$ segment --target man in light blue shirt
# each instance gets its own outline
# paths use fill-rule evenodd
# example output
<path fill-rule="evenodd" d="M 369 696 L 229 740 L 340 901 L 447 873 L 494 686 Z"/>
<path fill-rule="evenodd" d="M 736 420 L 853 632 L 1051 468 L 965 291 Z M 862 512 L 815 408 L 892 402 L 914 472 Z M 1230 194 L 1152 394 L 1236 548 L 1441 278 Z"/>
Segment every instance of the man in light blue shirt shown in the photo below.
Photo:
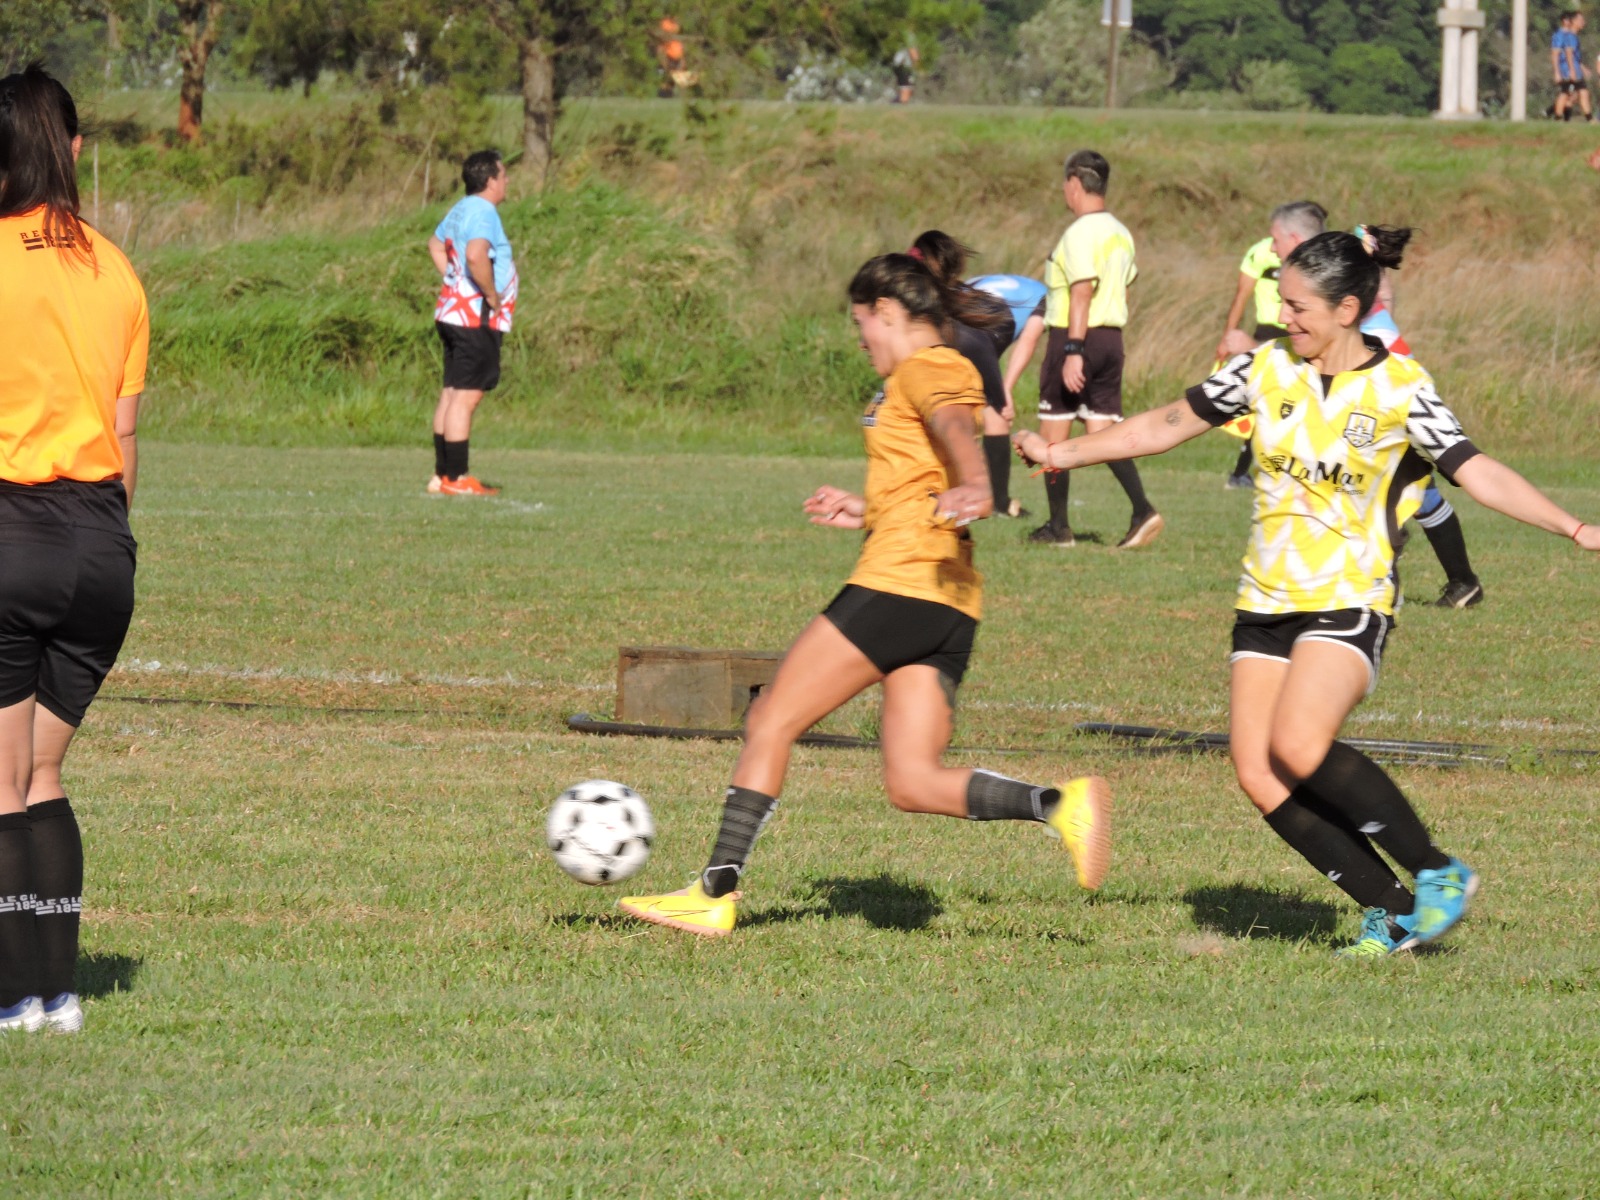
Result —
<path fill-rule="evenodd" d="M 433 319 L 444 349 L 443 387 L 433 421 L 436 466 L 427 490 L 448 495 L 491 495 L 497 493 L 468 473 L 468 445 L 472 416 L 483 395 L 499 383 L 501 341 L 511 325 L 519 284 L 511 248 L 497 211 L 507 191 L 506 168 L 497 151 L 484 150 L 467 157 L 461 171 L 467 194 L 450 209 L 429 240 L 428 247 L 442 282 Z"/>

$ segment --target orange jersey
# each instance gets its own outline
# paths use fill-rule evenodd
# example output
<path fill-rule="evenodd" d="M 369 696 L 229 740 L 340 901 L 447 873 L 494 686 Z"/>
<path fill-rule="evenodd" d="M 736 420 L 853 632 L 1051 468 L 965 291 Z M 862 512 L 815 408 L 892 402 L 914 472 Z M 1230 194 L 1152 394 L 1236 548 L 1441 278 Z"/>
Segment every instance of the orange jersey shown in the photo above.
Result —
<path fill-rule="evenodd" d="M 103 235 L 90 230 L 93 264 L 45 233 L 42 207 L 20 216 L 0 218 L 0 325 L 8 344 L 0 359 L 0 479 L 26 485 L 66 479 L 94 482 L 121 477 L 124 457 L 115 430 L 116 401 L 143 391 L 149 340 L 148 312 L 143 288 L 124 254 Z"/>
<path fill-rule="evenodd" d="M 938 520 L 933 497 L 952 486 L 950 467 L 940 456 L 926 426 L 934 411 L 953 404 L 970 408 L 975 437 L 985 402 L 981 381 L 975 367 L 954 349 L 942 346 L 915 352 L 890 375 L 862 418 L 868 460 L 864 522 L 867 533 L 861 554 L 848 583 L 893 594 L 946 604 L 976 619 L 981 618 L 982 578 L 973 565 L 972 541 L 966 533 Z"/>

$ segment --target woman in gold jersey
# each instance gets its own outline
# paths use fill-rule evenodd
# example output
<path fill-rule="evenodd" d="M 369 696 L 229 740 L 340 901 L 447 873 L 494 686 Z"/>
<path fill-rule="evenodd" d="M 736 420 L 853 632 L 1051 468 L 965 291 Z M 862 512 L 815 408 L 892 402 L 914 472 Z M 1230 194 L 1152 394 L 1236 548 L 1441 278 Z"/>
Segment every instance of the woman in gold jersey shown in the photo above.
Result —
<path fill-rule="evenodd" d="M 79 218 L 75 164 L 81 144 L 75 107 L 66 89 L 36 65 L 0 80 L 0 325 L 9 339 L 0 361 L 0 1029 L 76 1031 L 84 1019 L 74 988 L 83 861 L 78 824 L 61 782 L 62 762 L 76 730 L 119 651 L 133 611 L 135 548 L 127 517 L 134 484 L 136 415 L 149 343 L 145 295 L 124 255 Z"/>
<path fill-rule="evenodd" d="M 802 506 L 816 526 L 866 531 L 861 555 L 842 592 L 801 633 L 747 718 L 746 741 L 726 794 L 721 828 L 708 865 L 690 888 L 663 895 L 626 897 L 619 907 L 645 920 L 703 935 L 726 935 L 736 923 L 737 886 L 755 839 L 776 807 L 794 741 L 817 722 L 872 685 L 882 683 L 881 741 L 888 798 L 900 810 L 979 820 L 1021 820 L 1049 825 L 1070 851 L 1082 886 L 1099 887 L 1109 860 L 1109 791 L 1102 779 L 1087 776 L 1056 787 L 1027 784 L 988 771 L 947 767 L 940 761 L 951 736 L 955 693 L 970 658 L 981 607 L 982 586 L 966 525 L 991 514 L 992 499 L 977 434 L 984 395 L 976 368 L 946 343 L 951 321 L 963 317 L 963 293 L 948 291 L 920 260 L 892 253 L 866 262 L 848 286 L 852 313 L 862 346 L 885 383 L 861 419 L 869 462 L 863 496 L 823 485 Z"/>
<path fill-rule="evenodd" d="M 1417 509 L 1430 471 L 1451 479 L 1484 506 L 1574 541 L 1582 550 L 1600 550 L 1600 530 L 1563 511 L 1513 470 L 1476 450 L 1415 359 L 1393 355 L 1358 327 L 1378 295 L 1383 257 L 1350 233 L 1326 232 L 1304 242 L 1284 259 L 1280 321 L 1289 335 L 1237 356 L 1178 402 L 1131 419 L 1116 429 L 1051 446 L 1029 433 L 1013 439 L 1024 458 L 1063 469 L 1162 452 L 1247 412 L 1255 417 L 1256 494 L 1252 533 L 1239 590 L 1231 661 L 1230 748 L 1240 784 L 1274 831 L 1365 909 L 1360 936 L 1342 955 L 1383 955 L 1434 940 L 1459 921 L 1478 883 L 1472 868 L 1439 850 L 1405 796 L 1378 765 L 1337 738 L 1344 721 L 1376 683 L 1384 639 L 1393 625 L 1398 530 Z M 1379 850 L 1414 877 L 1414 893 L 1403 884 Z"/>

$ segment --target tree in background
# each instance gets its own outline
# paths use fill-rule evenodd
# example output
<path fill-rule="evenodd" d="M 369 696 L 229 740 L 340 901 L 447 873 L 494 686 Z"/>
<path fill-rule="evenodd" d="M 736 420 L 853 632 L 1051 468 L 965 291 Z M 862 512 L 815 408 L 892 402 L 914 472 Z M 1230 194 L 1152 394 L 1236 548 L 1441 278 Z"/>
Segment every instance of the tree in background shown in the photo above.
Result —
<path fill-rule="evenodd" d="M 207 63 L 221 36 L 225 11 L 224 0 L 176 0 L 175 6 L 181 35 L 177 56 L 181 71 L 177 133 L 180 139 L 190 144 L 198 144 L 201 139 Z"/>

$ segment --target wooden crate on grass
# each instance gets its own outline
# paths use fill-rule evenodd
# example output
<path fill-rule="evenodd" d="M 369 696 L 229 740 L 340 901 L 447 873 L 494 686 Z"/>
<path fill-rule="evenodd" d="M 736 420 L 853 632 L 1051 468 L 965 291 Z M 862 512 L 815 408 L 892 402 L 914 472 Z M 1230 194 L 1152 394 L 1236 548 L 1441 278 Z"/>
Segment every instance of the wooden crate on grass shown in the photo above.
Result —
<path fill-rule="evenodd" d="M 751 701 L 772 681 L 783 653 L 771 652 L 657 646 L 653 647 L 622 647 L 619 651 L 616 715 L 618 721 L 674 727 L 722 729 L 740 726 Z"/>

